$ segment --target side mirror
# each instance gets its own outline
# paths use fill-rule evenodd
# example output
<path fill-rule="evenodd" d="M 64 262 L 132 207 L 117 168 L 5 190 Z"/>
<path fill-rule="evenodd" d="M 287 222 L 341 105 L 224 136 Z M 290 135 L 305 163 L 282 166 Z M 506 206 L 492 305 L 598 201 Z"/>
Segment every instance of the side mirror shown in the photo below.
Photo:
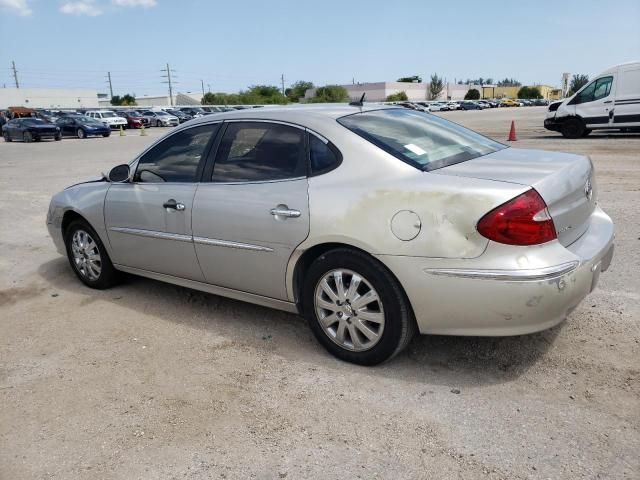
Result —
<path fill-rule="evenodd" d="M 120 183 L 125 182 L 129 179 L 130 173 L 130 168 L 128 164 L 123 164 L 112 168 L 108 175 L 108 181 L 115 183 Z"/>

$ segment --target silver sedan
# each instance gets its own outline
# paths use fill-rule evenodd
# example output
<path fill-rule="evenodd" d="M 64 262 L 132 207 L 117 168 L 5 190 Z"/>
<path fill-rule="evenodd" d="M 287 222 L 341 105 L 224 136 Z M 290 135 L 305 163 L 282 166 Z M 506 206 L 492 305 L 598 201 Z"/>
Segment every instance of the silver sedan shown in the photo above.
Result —
<path fill-rule="evenodd" d="M 121 271 L 304 315 L 319 342 L 338 358 L 368 366 L 389 359 L 403 349 L 414 334 L 520 335 L 558 325 L 595 287 L 600 273 L 608 268 L 613 252 L 614 227 L 611 220 L 599 207 L 592 163 L 587 156 L 510 148 L 436 116 L 400 108 L 342 105 L 251 109 L 206 116 L 178 126 L 128 164 L 116 166 L 104 178 L 69 187 L 52 198 L 47 218 L 49 232 L 60 253 L 68 256 L 73 272 L 89 287 L 106 288 L 117 283 Z"/>

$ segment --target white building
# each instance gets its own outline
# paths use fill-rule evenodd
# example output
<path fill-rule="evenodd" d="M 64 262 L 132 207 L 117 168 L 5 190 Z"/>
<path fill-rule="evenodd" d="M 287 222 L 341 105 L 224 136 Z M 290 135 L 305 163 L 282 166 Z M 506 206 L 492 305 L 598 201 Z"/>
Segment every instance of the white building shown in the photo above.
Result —
<path fill-rule="evenodd" d="M 363 83 L 340 85 L 347 90 L 350 99 L 360 99 L 363 93 L 366 93 L 365 101 L 374 102 L 385 101 L 389 95 L 405 92 L 409 101 L 442 100 L 462 100 L 470 88 L 480 88 L 472 85 L 462 85 L 451 83 L 445 84 L 444 88 L 440 95 L 436 98 L 430 98 L 429 91 L 429 83 L 380 82 L 371 82 L 369 83 Z M 305 92 L 305 98 L 311 98 L 315 95 L 316 89 L 310 89 Z"/>
<path fill-rule="evenodd" d="M 2 88 L 0 91 L 0 109 L 5 109 L 11 106 L 20 106 L 32 108 L 97 108 L 99 105 L 97 91 L 85 89 L 54 89 L 32 88 Z"/>

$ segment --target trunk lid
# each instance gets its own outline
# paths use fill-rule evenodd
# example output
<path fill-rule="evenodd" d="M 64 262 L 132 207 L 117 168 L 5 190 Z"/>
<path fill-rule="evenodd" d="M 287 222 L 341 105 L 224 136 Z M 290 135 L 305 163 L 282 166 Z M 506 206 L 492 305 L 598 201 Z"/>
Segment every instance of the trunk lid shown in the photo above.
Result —
<path fill-rule="evenodd" d="M 547 151 L 510 148 L 506 148 L 497 152 L 431 172 L 437 174 L 459 176 L 512 183 L 533 187 L 544 199 L 554 223 L 559 241 L 566 247 L 579 238 L 587 229 L 589 220 L 597 201 L 597 193 L 591 160 L 586 156 Z"/>

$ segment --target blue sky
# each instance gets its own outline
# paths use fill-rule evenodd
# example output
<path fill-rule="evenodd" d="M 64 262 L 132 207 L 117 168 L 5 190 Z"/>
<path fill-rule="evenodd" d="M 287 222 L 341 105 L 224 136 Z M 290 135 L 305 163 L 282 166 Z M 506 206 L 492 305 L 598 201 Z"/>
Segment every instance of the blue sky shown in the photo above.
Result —
<path fill-rule="evenodd" d="M 595 74 L 613 64 L 640 59 L 640 0 L 623 0 L 608 2 L 589 0 L 539 1 L 526 2 L 500 1 L 340 0 L 307 1 L 199 0 L 0 0 L 0 85 L 14 86 L 10 63 L 15 60 L 21 87 L 86 87 L 107 93 L 106 72 L 112 71 L 114 94 L 165 94 L 160 71 L 168 61 L 175 71 L 177 91 L 199 91 L 202 79 L 207 90 L 232 92 L 253 84 L 280 84 L 280 75 L 284 73 L 286 85 L 302 79 L 319 84 L 394 80 L 401 76 L 419 74 L 426 78 L 434 72 L 450 80 L 483 77 L 514 77 L 524 83 L 559 84 L 562 72 Z"/>

